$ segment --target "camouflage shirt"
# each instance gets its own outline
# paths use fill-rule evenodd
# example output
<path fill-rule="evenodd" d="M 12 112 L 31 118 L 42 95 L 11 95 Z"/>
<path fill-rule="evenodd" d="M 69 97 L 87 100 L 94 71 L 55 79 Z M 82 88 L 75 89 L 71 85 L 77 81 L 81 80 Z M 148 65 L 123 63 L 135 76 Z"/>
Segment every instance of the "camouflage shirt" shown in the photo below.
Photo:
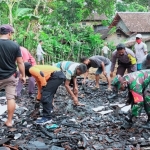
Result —
<path fill-rule="evenodd" d="M 123 80 L 126 81 L 127 81 L 129 88 L 129 89 L 134 91 L 140 94 L 142 94 L 144 89 L 149 85 L 150 81 L 150 70 L 141 70 L 143 71 L 139 71 L 128 74 L 123 76 Z"/>

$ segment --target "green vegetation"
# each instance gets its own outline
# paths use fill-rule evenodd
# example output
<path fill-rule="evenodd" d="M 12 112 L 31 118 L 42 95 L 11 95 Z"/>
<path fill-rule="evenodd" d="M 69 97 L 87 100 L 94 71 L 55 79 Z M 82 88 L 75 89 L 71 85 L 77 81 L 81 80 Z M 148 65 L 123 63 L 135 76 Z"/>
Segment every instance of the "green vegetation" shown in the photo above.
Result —
<path fill-rule="evenodd" d="M 44 41 L 44 49 L 51 57 L 51 61 L 69 60 L 78 61 L 79 57 L 84 55 L 89 56 L 96 54 L 100 54 L 101 49 L 104 41 L 100 38 L 100 34 L 94 32 L 92 27 L 81 26 L 79 23 L 90 15 L 94 11 L 100 14 L 104 14 L 108 17 L 108 21 L 104 21 L 103 24 L 107 25 L 111 22 L 112 18 L 116 11 L 147 11 L 147 5 L 141 5 L 141 1 L 130 1 L 125 0 L 121 3 L 115 1 L 117 0 L 0 0 L 0 24 L 4 24 L 9 23 L 13 25 L 16 31 L 14 37 L 18 42 L 19 44 L 24 46 L 30 50 L 34 55 L 35 53 L 37 44 L 40 39 Z M 113 40 L 109 45 L 113 48 Z M 127 8 L 127 4 L 131 4 Z"/>

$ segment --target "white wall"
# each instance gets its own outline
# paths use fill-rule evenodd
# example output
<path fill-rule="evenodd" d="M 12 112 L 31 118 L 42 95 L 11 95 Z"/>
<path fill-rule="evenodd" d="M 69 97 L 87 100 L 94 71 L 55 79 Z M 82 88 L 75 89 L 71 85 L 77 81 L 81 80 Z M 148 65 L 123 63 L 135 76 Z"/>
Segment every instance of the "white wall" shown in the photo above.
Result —
<path fill-rule="evenodd" d="M 121 37 L 118 37 L 116 33 L 113 34 L 108 36 L 105 40 L 108 42 L 112 42 L 116 45 L 120 43 L 122 43 L 126 41 L 126 37 L 122 35 Z"/>

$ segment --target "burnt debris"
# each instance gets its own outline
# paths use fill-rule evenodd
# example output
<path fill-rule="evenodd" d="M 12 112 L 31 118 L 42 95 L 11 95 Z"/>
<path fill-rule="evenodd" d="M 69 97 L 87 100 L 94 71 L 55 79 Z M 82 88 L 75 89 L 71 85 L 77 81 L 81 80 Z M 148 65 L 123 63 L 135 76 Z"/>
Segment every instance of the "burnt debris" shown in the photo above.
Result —
<path fill-rule="evenodd" d="M 127 95 L 127 91 L 117 94 L 106 90 L 107 88 L 107 83 L 103 82 L 100 82 L 100 89 L 93 91 L 92 89 L 93 81 L 89 81 L 83 86 L 81 82 L 82 78 L 78 78 L 79 88 L 79 101 L 86 106 L 74 106 L 72 102 L 63 85 L 59 87 L 56 94 L 54 98 L 54 107 L 52 115 L 53 117 L 53 123 L 42 126 L 35 124 L 35 118 L 42 116 L 41 106 L 36 107 L 37 112 L 33 112 L 35 109 L 35 100 L 29 97 L 26 91 L 26 85 L 23 91 L 21 99 L 16 100 L 17 106 L 14 116 L 14 124 L 12 128 L 4 127 L 4 122 L 6 119 L 7 114 L 5 110 L 6 110 L 6 104 L 5 91 L 0 91 L 0 120 L 1 118 L 0 127 L 0 150 L 67 150 L 124 150 L 145 149 L 150 147 L 150 129 L 141 128 L 146 121 L 145 112 L 142 113 L 138 118 L 134 118 L 135 122 L 130 128 L 124 124 L 126 123 L 125 118 L 130 110 L 131 106 L 126 104 Z"/>

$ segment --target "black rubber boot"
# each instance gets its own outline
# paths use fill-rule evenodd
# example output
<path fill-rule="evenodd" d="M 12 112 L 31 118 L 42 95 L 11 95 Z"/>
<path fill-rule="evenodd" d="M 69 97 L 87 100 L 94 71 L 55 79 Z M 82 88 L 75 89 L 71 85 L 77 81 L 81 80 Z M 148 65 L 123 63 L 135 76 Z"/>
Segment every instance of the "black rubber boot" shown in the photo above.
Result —
<path fill-rule="evenodd" d="M 39 109 L 40 107 L 40 103 L 38 101 L 35 105 L 35 109 Z"/>
<path fill-rule="evenodd" d="M 125 117 L 125 122 L 121 127 L 121 128 L 126 129 L 131 128 L 133 124 L 132 120 L 133 116 L 131 115 Z"/>
<path fill-rule="evenodd" d="M 133 116 L 131 115 L 127 116 L 126 115 L 125 120 L 129 123 L 133 123 L 132 120 Z"/>

